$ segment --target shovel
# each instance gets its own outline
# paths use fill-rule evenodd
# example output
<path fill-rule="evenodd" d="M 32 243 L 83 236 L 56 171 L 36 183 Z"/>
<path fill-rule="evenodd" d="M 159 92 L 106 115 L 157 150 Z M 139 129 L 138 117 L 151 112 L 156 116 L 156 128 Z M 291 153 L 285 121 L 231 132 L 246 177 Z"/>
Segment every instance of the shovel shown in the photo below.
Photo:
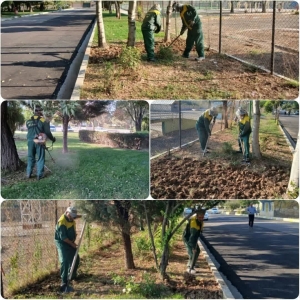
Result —
<path fill-rule="evenodd" d="M 74 291 L 73 290 L 73 288 L 69 286 L 72 276 L 75 266 L 79 251 L 80 246 L 83 236 L 83 235 L 85 228 L 86 224 L 86 220 L 85 219 L 83 226 L 80 237 L 77 247 L 72 263 L 68 276 L 67 284 L 64 292 L 66 293 Z"/>
<path fill-rule="evenodd" d="M 209 139 L 209 137 L 208 137 L 205 148 L 203 152 L 203 155 L 204 157 L 206 152 Z M 213 127 L 215 123 L 213 123 L 211 129 L 211 133 L 213 128 Z"/>

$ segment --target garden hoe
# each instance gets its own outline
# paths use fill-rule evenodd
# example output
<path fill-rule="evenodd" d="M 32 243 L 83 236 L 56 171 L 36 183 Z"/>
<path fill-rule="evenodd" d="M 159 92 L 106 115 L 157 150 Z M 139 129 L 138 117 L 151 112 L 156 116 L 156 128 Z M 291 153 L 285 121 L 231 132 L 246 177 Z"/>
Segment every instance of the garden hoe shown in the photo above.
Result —
<path fill-rule="evenodd" d="M 86 220 L 85 219 L 83 226 L 79 240 L 75 254 L 73 260 L 68 276 L 67 284 L 64 292 L 66 293 L 74 291 L 73 290 L 73 288 L 69 286 L 73 273 L 75 266 L 79 251 L 80 246 L 83 236 L 86 224 Z"/>
<path fill-rule="evenodd" d="M 204 157 L 207 150 L 208 140 L 209 142 L 209 137 L 208 137 L 205 148 L 203 152 L 203 157 Z M 210 131 L 212 132 L 213 127 L 215 123 L 213 123 Z"/>
<path fill-rule="evenodd" d="M 171 43 L 167 48 L 170 48 L 174 43 L 181 35 L 178 35 Z"/>

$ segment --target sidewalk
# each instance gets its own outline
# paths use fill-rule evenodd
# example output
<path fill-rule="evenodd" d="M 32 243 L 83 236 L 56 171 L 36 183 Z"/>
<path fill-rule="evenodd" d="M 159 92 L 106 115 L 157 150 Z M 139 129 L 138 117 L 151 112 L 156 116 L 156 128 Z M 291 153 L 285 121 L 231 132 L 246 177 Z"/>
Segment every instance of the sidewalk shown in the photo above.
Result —
<path fill-rule="evenodd" d="M 299 219 L 293 218 L 287 218 L 273 217 L 269 217 L 257 215 L 254 217 L 259 218 L 266 219 L 275 220 L 279 220 L 287 222 L 294 222 L 299 223 Z M 248 215 L 246 214 L 241 214 L 237 213 L 234 215 L 239 216 L 243 216 L 248 217 Z"/>

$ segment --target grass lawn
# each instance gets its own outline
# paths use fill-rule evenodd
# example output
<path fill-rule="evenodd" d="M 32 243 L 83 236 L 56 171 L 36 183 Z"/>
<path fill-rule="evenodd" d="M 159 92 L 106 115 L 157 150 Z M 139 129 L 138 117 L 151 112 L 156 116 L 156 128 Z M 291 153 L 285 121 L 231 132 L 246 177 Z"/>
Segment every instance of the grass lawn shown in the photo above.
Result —
<path fill-rule="evenodd" d="M 45 170 L 45 178 L 39 181 L 36 180 L 36 174 L 34 169 L 33 178 L 25 179 L 26 170 L 23 170 L 17 173 L 6 174 L 2 174 L 2 197 L 5 199 L 144 199 L 148 197 L 149 193 L 149 155 L 148 151 L 127 150 L 121 149 L 103 147 L 96 144 L 89 144 L 81 142 L 78 137 L 78 133 L 68 133 L 68 141 L 69 153 L 62 154 L 62 132 L 55 132 L 54 135 L 57 139 L 52 151 L 50 152 L 56 162 L 54 164 L 46 151 L 46 165 L 51 171 Z M 26 162 L 27 160 L 27 150 L 26 133 L 16 132 L 15 137 L 16 145 L 21 159 Z"/>

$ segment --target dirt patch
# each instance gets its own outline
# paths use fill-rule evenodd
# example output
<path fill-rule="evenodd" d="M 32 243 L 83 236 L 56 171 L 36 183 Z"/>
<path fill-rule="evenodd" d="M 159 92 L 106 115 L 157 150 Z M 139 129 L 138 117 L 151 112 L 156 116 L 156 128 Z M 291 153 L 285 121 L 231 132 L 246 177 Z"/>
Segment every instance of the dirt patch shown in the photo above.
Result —
<path fill-rule="evenodd" d="M 210 153 L 204 156 L 197 141 L 189 146 L 185 147 L 181 150 L 162 156 L 151 161 L 151 194 L 154 199 L 274 199 L 283 198 L 287 188 L 289 179 L 292 160 L 292 154 L 283 138 L 275 138 L 274 136 L 262 137 L 261 147 L 263 158 L 260 160 L 253 159 L 250 166 L 246 165 L 242 163 L 242 154 L 236 153 L 238 149 L 238 145 L 237 141 L 229 130 L 217 132 L 211 136 L 208 144 Z M 225 142 L 232 145 L 232 152 L 226 154 L 222 148 Z"/>
<path fill-rule="evenodd" d="M 82 258 L 78 273 L 79 273 L 78 280 L 71 282 L 75 292 L 69 293 L 67 297 L 58 292 L 60 279 L 58 272 L 54 273 L 42 280 L 25 288 L 13 297 L 33 298 L 37 295 L 48 298 L 70 298 L 74 299 L 83 298 L 112 298 L 114 296 L 122 294 L 123 287 L 119 285 L 114 284 L 113 276 L 125 276 L 128 282 L 133 275 L 135 283 L 141 282 L 143 274 L 147 273 L 151 274 L 151 278 L 155 278 L 156 285 L 165 285 L 169 290 L 171 295 L 179 293 L 186 298 L 207 299 L 222 299 L 222 292 L 218 284 L 213 276 L 203 255 L 200 254 L 196 267 L 200 272 L 195 276 L 188 275 L 186 272 L 187 255 L 186 250 L 182 242 L 178 241 L 175 245 L 172 252 L 167 270 L 168 278 L 163 280 L 155 270 L 153 258 L 152 254 L 148 252 L 139 256 L 135 255 L 134 260 L 136 268 L 132 270 L 124 270 L 124 255 L 123 250 L 120 244 L 110 245 L 98 249 L 88 256 Z M 131 298 L 129 293 L 126 298 Z"/>
<path fill-rule="evenodd" d="M 108 49 L 92 48 L 84 85 L 81 95 L 82 99 L 169 99 L 275 99 L 294 99 L 298 97 L 298 87 L 293 86 L 285 80 L 241 63 L 233 59 L 220 55 L 212 50 L 205 52 L 206 59 L 198 63 L 194 60 L 197 56 L 194 48 L 189 59 L 180 57 L 185 47 L 185 40 L 179 39 L 172 46 L 175 57 L 175 61 L 160 60 L 154 63 L 148 63 L 145 59 L 144 43 L 140 42 L 136 43 L 136 47 L 140 49 L 142 56 L 141 64 L 138 70 L 133 72 L 121 68 L 117 59 L 121 52 L 122 44 L 111 44 Z M 158 40 L 155 47 L 155 53 L 159 51 L 160 47 L 166 47 L 168 44 Z"/>

